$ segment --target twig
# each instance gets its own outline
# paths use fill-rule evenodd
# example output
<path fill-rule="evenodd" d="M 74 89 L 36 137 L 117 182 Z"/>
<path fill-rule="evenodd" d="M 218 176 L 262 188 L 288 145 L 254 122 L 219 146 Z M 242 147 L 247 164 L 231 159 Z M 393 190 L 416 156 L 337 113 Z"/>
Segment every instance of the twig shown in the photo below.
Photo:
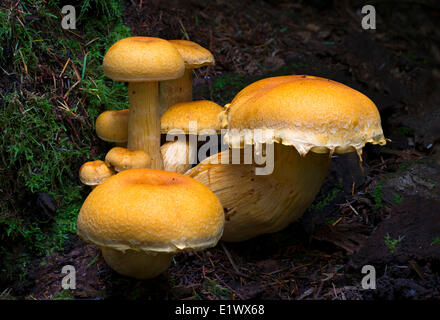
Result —
<path fill-rule="evenodd" d="M 70 93 L 80 82 L 81 81 L 77 81 L 75 84 L 70 87 L 63 97 L 64 100 L 66 100 L 66 99 Z"/>
<path fill-rule="evenodd" d="M 181 19 L 179 17 L 178 20 L 182 28 L 182 33 L 183 31 L 184 37 L 187 38 L 185 39 L 189 41 L 190 39 L 188 34 L 185 28 Z"/>
<path fill-rule="evenodd" d="M 332 281 L 333 291 L 336 299 L 339 299 L 339 297 L 338 297 L 334 283 Z"/>
<path fill-rule="evenodd" d="M 348 206 L 349 206 L 356 215 L 359 216 L 359 214 L 355 208 L 347 201 Z"/>
<path fill-rule="evenodd" d="M 91 44 L 97 40 L 101 38 L 97 37 L 91 40 L 85 44 L 85 47 Z"/>
<path fill-rule="evenodd" d="M 342 222 L 342 219 L 344 218 L 340 217 L 332 224 L 332 226 L 336 226 L 341 220 Z"/>
<path fill-rule="evenodd" d="M 232 257 L 229 252 L 226 248 L 222 241 L 220 243 L 224 251 L 232 266 L 235 272 L 240 276 L 248 278 L 252 278 L 251 277 L 239 271 L 238 267 L 237 267 L 232 258 Z"/>
<path fill-rule="evenodd" d="M 71 60 L 69 57 L 68 59 L 64 65 L 64 66 L 61 72 L 58 77 L 60 78 L 63 74 L 65 70 L 67 67 L 67 66 Z"/>
<path fill-rule="evenodd" d="M 20 55 L 24 66 L 25 72 L 27 74 L 28 74 L 28 70 L 25 60 L 21 51 L 21 49 L 18 50 L 18 51 Z"/>
<path fill-rule="evenodd" d="M 420 268 L 416 262 L 417 261 L 411 260 L 409 262 L 410 265 L 416 272 L 421 279 L 421 280 L 425 280 L 425 278 L 422 271 L 421 272 Z"/>
<path fill-rule="evenodd" d="M 239 298 L 242 300 L 245 300 L 243 296 L 240 295 L 237 291 L 232 288 L 227 284 L 214 272 L 215 277 L 225 286 L 235 294 Z"/>
<path fill-rule="evenodd" d="M 317 290 L 315 294 L 314 295 L 314 299 L 317 299 L 318 298 L 321 291 L 323 287 L 324 281 L 321 281 Z"/>

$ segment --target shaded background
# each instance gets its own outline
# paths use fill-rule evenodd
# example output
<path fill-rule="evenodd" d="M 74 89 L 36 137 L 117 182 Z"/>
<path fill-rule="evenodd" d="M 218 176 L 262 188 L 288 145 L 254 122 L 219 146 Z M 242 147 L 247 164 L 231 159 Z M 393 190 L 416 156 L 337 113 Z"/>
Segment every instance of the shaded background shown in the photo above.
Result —
<path fill-rule="evenodd" d="M 77 30 L 62 30 L 60 9 L 70 1 L 9 1 L 0 3 L 0 130 L 0 298 L 55 299 L 120 297 L 134 299 L 430 299 L 439 298 L 440 246 L 440 159 L 439 155 L 440 127 L 440 47 L 440 7 L 436 1 L 125 1 L 84 0 L 75 5 L 78 17 Z M 96 139 L 94 120 L 103 110 L 128 108 L 125 84 L 113 82 L 102 75 L 102 56 L 115 41 L 131 35 L 193 40 L 214 53 L 216 66 L 195 70 L 194 99 L 211 99 L 223 106 L 248 84 L 265 77 L 290 74 L 306 74 L 329 78 L 346 84 L 370 97 L 380 110 L 384 134 L 393 141 L 384 147 L 365 147 L 362 173 L 355 155 L 336 156 L 319 195 L 302 219 L 280 232 L 237 244 L 219 244 L 216 248 L 198 253 L 183 253 L 175 256 L 175 265 L 158 278 L 150 281 L 135 281 L 115 274 L 107 267 L 96 249 L 83 243 L 75 234 L 76 215 L 90 189 L 81 185 L 77 177 L 79 167 L 86 161 L 103 158 L 112 145 Z M 378 270 L 378 291 L 360 290 L 361 268 L 363 264 L 373 264 Z M 77 269 L 78 289 L 69 293 L 60 289 L 61 267 L 72 263 Z M 362 30 L 360 9 L 366 4 L 375 5 L 377 30 Z"/>

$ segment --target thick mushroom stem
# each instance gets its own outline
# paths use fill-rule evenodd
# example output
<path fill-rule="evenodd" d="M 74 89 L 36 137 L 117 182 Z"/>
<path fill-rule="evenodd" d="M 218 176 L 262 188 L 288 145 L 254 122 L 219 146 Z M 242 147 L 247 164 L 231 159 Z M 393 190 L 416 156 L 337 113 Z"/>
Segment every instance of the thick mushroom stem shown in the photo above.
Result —
<path fill-rule="evenodd" d="M 159 275 L 170 267 L 172 261 L 173 253 L 150 253 L 142 251 L 126 250 L 125 252 L 103 246 L 101 249 L 105 261 L 111 268 L 120 274 L 138 279 L 150 279 Z"/>
<path fill-rule="evenodd" d="M 321 186 L 329 168 L 330 160 L 329 154 L 318 154 L 311 152 L 304 157 L 299 154 L 295 148 L 276 143 L 274 147 L 274 166 L 272 174 L 266 175 L 255 175 L 256 169 L 261 166 L 254 164 L 243 164 L 243 148 L 241 152 L 241 164 L 232 164 L 233 150 L 229 149 L 206 159 L 195 167 L 189 170 L 186 174 L 207 186 L 220 200 L 225 210 L 225 225 L 222 240 L 233 242 L 244 241 L 262 234 L 280 231 L 303 214 L 313 201 Z M 226 161 L 229 156 L 228 164 L 221 164 Z M 214 160 L 218 164 L 211 164 Z"/>
<path fill-rule="evenodd" d="M 178 139 L 175 141 L 170 141 L 161 146 L 161 153 L 163 158 L 164 166 L 164 170 L 174 172 L 180 173 L 184 173 L 192 167 L 192 160 L 195 160 L 197 155 L 197 147 L 192 144 L 185 138 L 183 139 Z"/>
<path fill-rule="evenodd" d="M 177 103 L 182 102 L 187 102 L 192 100 L 192 84 L 193 78 L 192 69 L 186 68 L 183 76 L 179 78 L 160 82 L 159 87 L 160 116 L 171 106 Z"/>
<path fill-rule="evenodd" d="M 130 111 L 128 125 L 128 141 L 127 145 L 128 149 L 137 150 L 142 150 L 148 153 L 151 158 L 151 169 L 162 169 L 163 167 L 160 151 L 160 119 L 159 110 L 158 87 L 158 82 L 129 82 L 128 88 L 129 94 Z"/>

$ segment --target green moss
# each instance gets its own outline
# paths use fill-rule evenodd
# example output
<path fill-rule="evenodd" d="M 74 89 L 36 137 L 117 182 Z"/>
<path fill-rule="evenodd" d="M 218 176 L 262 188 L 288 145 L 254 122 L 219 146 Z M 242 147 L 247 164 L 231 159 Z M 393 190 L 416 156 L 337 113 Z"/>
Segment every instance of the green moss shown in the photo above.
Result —
<path fill-rule="evenodd" d="M 430 245 L 433 246 L 435 245 L 439 245 L 440 243 L 440 236 L 434 238 L 433 239 Z"/>
<path fill-rule="evenodd" d="M 53 300 L 72 300 L 75 298 L 70 290 L 61 290 L 55 295 L 50 299 Z"/>
<path fill-rule="evenodd" d="M 246 75 L 233 73 L 225 73 L 215 79 L 213 83 L 210 88 L 210 93 L 214 101 L 222 105 L 230 102 L 239 91 L 256 80 L 256 78 L 250 77 Z"/>
<path fill-rule="evenodd" d="M 382 183 L 378 183 L 372 191 L 370 191 L 371 196 L 373 197 L 374 203 L 375 203 L 373 208 L 376 210 L 382 208 L 383 208 L 383 195 L 384 197 L 383 187 Z"/>
<path fill-rule="evenodd" d="M 397 252 L 397 245 L 405 238 L 404 236 L 400 236 L 396 239 L 392 239 L 390 235 L 388 233 L 385 237 L 385 245 L 389 248 L 391 253 L 394 254 Z"/>
<path fill-rule="evenodd" d="M 403 202 L 403 198 L 398 194 L 393 192 L 393 201 L 395 204 L 399 204 Z"/>
<path fill-rule="evenodd" d="M 61 9 L 60 1 L 31 0 L 18 2 L 14 10 L 10 11 L 10 6 L 0 5 L 0 62 L 10 81 L 0 82 L 0 151 L 0 233 L 2 240 L 0 247 L 0 270 L 16 280 L 28 266 L 31 256 L 49 255 L 54 249 L 62 249 L 63 241 L 76 231 L 76 218 L 88 189 L 80 185 L 77 175 L 80 165 L 90 159 L 91 147 L 96 144 L 94 129 L 95 118 L 104 110 L 128 108 L 128 102 L 125 84 L 114 82 L 103 75 L 102 60 L 107 49 L 116 41 L 130 35 L 129 30 L 122 22 L 122 0 L 86 0 L 75 3 L 78 19 L 74 33 L 61 29 Z M 58 206 L 55 218 L 46 224 L 28 215 L 28 196 L 38 192 L 49 193 L 56 201 Z M 63 72 L 64 89 L 60 91 L 61 80 L 59 76 L 69 58 L 67 66 Z M 57 90 L 54 86 L 54 77 L 57 81 Z"/>
<path fill-rule="evenodd" d="M 402 135 L 409 136 L 411 135 L 411 129 L 407 127 L 403 126 L 399 127 L 398 127 L 396 131 L 400 134 Z"/>
<path fill-rule="evenodd" d="M 203 282 L 202 285 L 203 289 L 213 298 L 217 300 L 227 300 L 232 299 L 232 293 L 230 289 L 224 287 L 217 283 L 218 282 L 214 279 L 210 279 L 206 278 Z"/>

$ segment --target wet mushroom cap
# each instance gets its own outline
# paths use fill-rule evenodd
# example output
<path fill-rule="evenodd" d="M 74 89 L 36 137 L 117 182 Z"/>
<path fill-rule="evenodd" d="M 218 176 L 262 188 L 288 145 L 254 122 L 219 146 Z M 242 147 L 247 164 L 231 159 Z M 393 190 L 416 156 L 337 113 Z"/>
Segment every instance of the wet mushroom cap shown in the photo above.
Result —
<path fill-rule="evenodd" d="M 149 166 L 151 161 L 150 157 L 147 153 L 142 150 L 131 150 L 121 147 L 113 147 L 107 154 L 105 158 L 105 163 L 109 166 L 113 168 L 117 172 L 129 169 L 138 168 L 145 168 Z"/>
<path fill-rule="evenodd" d="M 180 54 L 185 62 L 186 68 L 190 69 L 204 67 L 202 66 L 214 65 L 215 63 L 214 57 L 210 51 L 204 48 L 198 44 L 194 42 L 186 40 L 169 40 L 169 42 L 173 44 Z"/>
<path fill-rule="evenodd" d="M 81 167 L 79 171 L 79 177 L 82 183 L 89 186 L 93 186 L 97 185 L 101 183 L 110 177 L 115 174 L 114 170 L 110 167 L 103 161 L 99 160 L 94 160 L 96 161 L 91 161 L 84 163 Z"/>
<path fill-rule="evenodd" d="M 103 67 L 105 75 L 116 81 L 136 82 L 155 81 L 159 81 L 173 79 L 180 77 L 184 74 L 185 68 L 184 61 L 175 47 L 166 40 L 158 38 L 148 37 L 129 37 L 120 40 L 113 44 L 104 56 Z"/>
<path fill-rule="evenodd" d="M 119 173 L 110 178 L 93 190 L 86 199 L 80 211 L 77 222 L 78 234 L 84 239 L 101 247 L 123 251 L 131 249 L 138 251 L 162 253 L 170 253 L 185 250 L 199 250 L 214 246 L 222 235 L 224 220 L 223 209 L 217 197 L 206 187 L 192 178 L 176 173 L 150 169 L 131 169 Z"/>
<path fill-rule="evenodd" d="M 165 134 L 173 129 L 178 129 L 183 130 L 187 135 L 190 130 L 190 122 L 196 122 L 198 131 L 203 130 L 211 130 L 220 131 L 220 122 L 218 118 L 223 109 L 220 105 L 208 100 L 200 100 L 198 101 L 184 102 L 178 103 L 170 107 L 161 117 L 161 132 Z"/>
<path fill-rule="evenodd" d="M 386 143 L 381 126 L 380 115 L 374 103 L 362 93 L 340 83 L 319 77 L 294 75 L 269 78 L 255 82 L 238 93 L 231 103 L 221 115 L 222 127 L 243 131 L 240 135 L 226 134 L 225 140 L 231 145 L 236 146 L 246 143 L 251 144 L 255 142 L 269 143 L 276 142 L 294 146 L 302 156 L 310 151 L 321 153 L 333 152 L 342 153 L 355 151 L 359 154 L 366 143 L 378 144 L 382 145 Z M 246 134 L 246 130 L 261 129 L 262 134 L 259 139 Z"/>
<path fill-rule="evenodd" d="M 99 138 L 105 141 L 110 142 L 120 143 L 128 141 L 128 125 L 129 109 L 124 109 L 122 110 L 116 110 L 106 111 L 100 114 L 96 120 L 96 132 Z"/>

